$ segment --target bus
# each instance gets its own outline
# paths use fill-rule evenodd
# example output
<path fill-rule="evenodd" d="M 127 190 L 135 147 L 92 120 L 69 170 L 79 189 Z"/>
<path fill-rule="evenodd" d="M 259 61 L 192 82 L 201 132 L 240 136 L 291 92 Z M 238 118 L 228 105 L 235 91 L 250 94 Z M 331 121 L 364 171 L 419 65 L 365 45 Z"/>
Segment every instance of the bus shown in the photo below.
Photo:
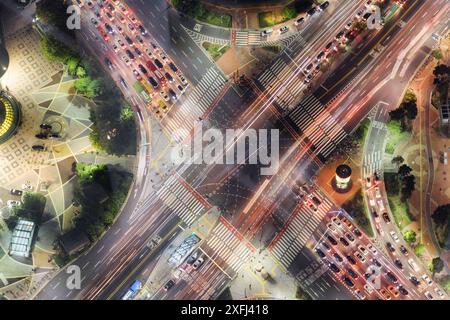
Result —
<path fill-rule="evenodd" d="M 122 298 L 122 300 L 132 300 L 137 294 L 142 287 L 142 283 L 138 280 L 137 280 L 133 282 L 128 291 L 126 293 Z"/>

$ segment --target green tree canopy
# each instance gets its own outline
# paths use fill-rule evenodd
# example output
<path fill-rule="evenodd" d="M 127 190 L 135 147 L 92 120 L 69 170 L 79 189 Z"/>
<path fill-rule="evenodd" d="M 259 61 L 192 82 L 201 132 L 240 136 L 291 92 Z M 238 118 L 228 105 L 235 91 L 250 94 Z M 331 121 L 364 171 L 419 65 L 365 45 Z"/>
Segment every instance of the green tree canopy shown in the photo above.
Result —
<path fill-rule="evenodd" d="M 408 244 L 412 244 L 416 242 L 416 232 L 412 230 L 406 230 L 408 231 L 404 232 L 404 236 L 403 234 L 405 240 Z"/>
<path fill-rule="evenodd" d="M 297 12 L 294 6 L 289 5 L 285 7 L 284 6 L 282 14 L 286 20 L 289 20 L 295 18 L 297 16 Z"/>
<path fill-rule="evenodd" d="M 405 177 L 411 174 L 412 170 L 413 169 L 406 164 L 403 164 L 399 167 L 398 171 L 398 175 L 399 173 L 400 177 Z"/>

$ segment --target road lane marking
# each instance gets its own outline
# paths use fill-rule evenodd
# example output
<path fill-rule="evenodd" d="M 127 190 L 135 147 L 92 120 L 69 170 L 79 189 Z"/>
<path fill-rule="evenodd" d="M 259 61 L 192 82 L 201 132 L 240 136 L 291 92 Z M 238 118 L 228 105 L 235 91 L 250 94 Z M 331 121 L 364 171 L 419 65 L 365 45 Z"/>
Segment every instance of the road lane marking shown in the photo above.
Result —
<path fill-rule="evenodd" d="M 82 268 L 82 270 L 86 268 L 90 263 L 89 260 Z"/>
<path fill-rule="evenodd" d="M 104 249 L 104 245 L 97 251 L 97 255 L 98 254 Z"/>

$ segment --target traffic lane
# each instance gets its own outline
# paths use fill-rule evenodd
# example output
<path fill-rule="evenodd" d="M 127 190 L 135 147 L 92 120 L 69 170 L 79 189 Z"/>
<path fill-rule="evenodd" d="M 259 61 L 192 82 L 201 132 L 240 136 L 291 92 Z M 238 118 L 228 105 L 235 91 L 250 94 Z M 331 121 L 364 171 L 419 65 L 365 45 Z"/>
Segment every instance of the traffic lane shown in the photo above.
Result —
<path fill-rule="evenodd" d="M 166 223 L 158 235 L 163 239 L 156 248 L 152 250 L 147 246 L 146 246 L 138 253 L 135 256 L 122 272 L 118 275 L 114 277 L 112 281 L 101 292 L 96 298 L 100 300 L 113 299 L 120 299 L 127 291 L 130 285 L 137 279 L 141 279 L 142 275 L 151 264 L 167 249 L 174 237 L 183 231 L 179 228 L 180 220 L 177 216 L 175 216 Z"/>
<path fill-rule="evenodd" d="M 183 71 L 195 86 L 214 64 L 204 52 L 191 38 L 182 27 L 182 18 L 175 9 L 167 7 L 167 2 L 161 0 L 151 1 L 129 0 L 127 3 L 146 28 L 153 37 L 166 52 Z"/>

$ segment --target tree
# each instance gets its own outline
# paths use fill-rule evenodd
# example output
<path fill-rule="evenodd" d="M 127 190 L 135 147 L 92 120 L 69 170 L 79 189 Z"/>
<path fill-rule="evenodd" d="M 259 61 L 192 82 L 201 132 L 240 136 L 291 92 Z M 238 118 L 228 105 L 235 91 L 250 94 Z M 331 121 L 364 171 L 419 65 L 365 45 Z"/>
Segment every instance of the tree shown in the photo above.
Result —
<path fill-rule="evenodd" d="M 402 180 L 401 197 L 401 201 L 404 202 L 408 199 L 409 199 L 412 193 L 415 189 L 415 177 L 412 175 L 411 175 L 404 177 Z"/>
<path fill-rule="evenodd" d="M 282 14 L 286 20 L 289 20 L 295 18 L 297 16 L 297 12 L 294 6 L 289 5 L 285 7 L 284 6 Z"/>
<path fill-rule="evenodd" d="M 17 216 L 25 219 L 33 221 L 37 225 L 39 225 L 44 211 L 46 202 L 46 198 L 42 194 L 38 193 L 30 192 L 26 192 L 23 197 L 23 203 L 19 207 L 15 209 Z"/>
<path fill-rule="evenodd" d="M 67 62 L 68 71 L 69 75 L 74 76 L 76 76 L 77 70 L 78 64 L 79 66 L 79 59 L 74 57 L 72 57 L 68 59 Z"/>
<path fill-rule="evenodd" d="M 121 111 L 120 118 L 121 121 L 126 121 L 132 119 L 134 114 L 133 111 L 129 105 L 128 104 L 124 106 Z"/>
<path fill-rule="evenodd" d="M 401 165 L 404 161 L 404 158 L 401 156 L 397 156 L 395 157 L 391 160 L 392 164 L 396 165 L 397 167 Z"/>
<path fill-rule="evenodd" d="M 438 64 L 433 71 L 433 74 L 435 77 L 446 76 L 450 75 L 450 66 L 448 66 L 444 64 Z"/>
<path fill-rule="evenodd" d="M 436 208 L 431 217 L 432 217 L 434 223 L 440 225 L 447 224 L 450 217 L 450 204 L 445 204 L 447 205 L 442 205 Z"/>
<path fill-rule="evenodd" d="M 437 60 L 442 60 L 443 58 L 442 52 L 439 50 L 437 49 L 432 51 L 432 56 Z"/>
<path fill-rule="evenodd" d="M 425 245 L 421 243 L 417 245 L 414 249 L 415 254 L 420 257 L 421 256 L 424 254 L 425 250 Z"/>
<path fill-rule="evenodd" d="M 439 273 L 443 270 L 444 266 L 444 264 L 440 257 L 435 257 L 437 258 L 433 258 L 430 265 L 430 270 L 433 274 L 435 273 Z"/>
<path fill-rule="evenodd" d="M 412 168 L 405 164 L 403 164 L 399 167 L 398 172 L 398 174 L 403 178 L 411 174 L 412 170 Z"/>
<path fill-rule="evenodd" d="M 86 69 L 82 66 L 78 65 L 77 69 L 76 70 L 76 76 L 79 78 L 83 78 L 87 76 L 87 74 Z"/>
<path fill-rule="evenodd" d="M 392 120 L 402 121 L 405 115 L 405 110 L 401 107 L 398 108 L 393 110 L 389 112 L 389 115 Z"/>
<path fill-rule="evenodd" d="M 57 28 L 65 33 L 73 35 L 73 32 L 68 29 L 66 23 L 67 18 L 66 14 L 69 3 L 65 0 L 42 0 L 37 2 L 36 3 L 36 15 L 39 19 L 42 22 Z"/>
<path fill-rule="evenodd" d="M 403 235 L 406 242 L 411 245 L 412 244 L 416 242 L 416 232 L 412 230 L 407 230 Z"/>
<path fill-rule="evenodd" d="M 405 112 L 406 117 L 410 120 L 414 120 L 417 117 L 418 111 L 416 102 L 412 101 L 411 101 L 403 104 L 403 108 Z"/>

